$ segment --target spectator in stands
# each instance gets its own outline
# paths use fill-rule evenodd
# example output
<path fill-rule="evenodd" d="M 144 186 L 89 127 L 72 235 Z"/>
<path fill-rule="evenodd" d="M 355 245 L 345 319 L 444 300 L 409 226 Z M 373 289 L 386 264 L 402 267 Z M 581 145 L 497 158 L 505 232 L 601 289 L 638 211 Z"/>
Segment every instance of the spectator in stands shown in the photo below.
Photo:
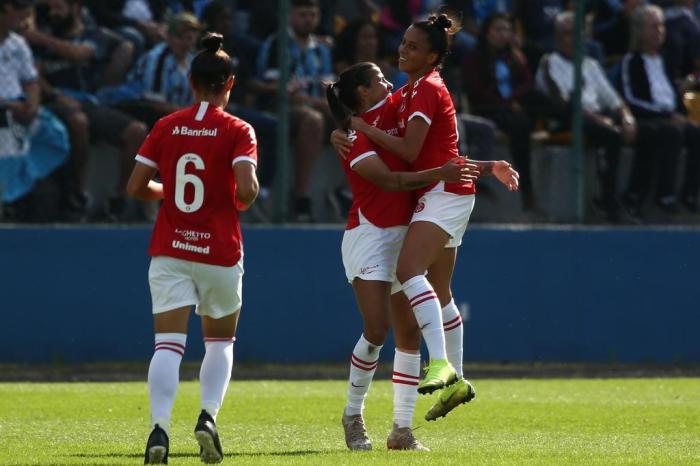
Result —
<path fill-rule="evenodd" d="M 643 0 L 595 0 L 592 10 L 593 12 L 593 38 L 602 44 L 606 56 L 613 61 L 617 61 L 622 56 L 629 50 L 630 24 L 630 18 L 635 9 L 645 1 Z"/>
<path fill-rule="evenodd" d="M 50 31 L 42 31 L 28 27 L 22 33 L 35 50 L 43 79 L 43 92 L 51 101 L 50 110 L 66 123 L 70 133 L 77 180 L 72 188 L 83 209 L 87 203 L 86 165 L 89 139 L 103 140 L 120 148 L 120 176 L 114 193 L 105 212 L 114 220 L 122 219 L 126 211 L 126 184 L 133 162 L 133 155 L 146 137 L 147 129 L 143 123 L 96 101 L 94 94 L 101 85 L 117 84 L 122 81 L 130 60 L 124 61 L 124 56 L 130 56 L 131 45 L 103 28 L 85 26 L 81 18 L 81 2 L 77 0 L 49 0 Z"/>
<path fill-rule="evenodd" d="M 245 49 L 251 45 L 252 41 L 243 42 L 239 39 L 245 35 L 241 31 L 237 31 L 233 21 L 234 12 L 229 2 L 221 0 L 213 0 L 203 11 L 202 18 L 206 31 L 220 33 L 224 38 L 223 48 L 230 57 L 235 67 L 235 85 L 231 91 L 229 105 L 225 108 L 228 112 L 250 123 L 253 127 L 257 136 L 259 157 L 258 164 L 258 176 L 260 183 L 260 191 L 258 197 L 258 202 L 251 207 L 250 212 L 258 221 L 265 222 L 269 221 L 268 215 L 264 211 L 264 201 L 269 198 L 274 177 L 278 119 L 272 113 L 257 109 L 254 105 L 254 97 L 265 89 L 265 85 L 259 80 L 255 79 L 253 66 L 249 59 L 249 54 Z"/>
<path fill-rule="evenodd" d="M 292 0 L 289 18 L 290 31 L 289 44 L 289 62 L 283 66 L 288 66 L 290 77 L 289 88 L 291 135 L 296 159 L 294 193 L 295 197 L 295 220 L 300 222 L 313 221 L 311 201 L 309 195 L 312 171 L 316 161 L 322 149 L 323 142 L 327 139 L 326 122 L 331 120 L 330 112 L 326 101 L 323 97 L 323 81 L 333 79 L 331 50 L 313 34 L 319 20 L 320 13 L 318 0 Z M 264 42 L 257 60 L 257 75 L 266 83 L 261 89 L 267 99 L 263 103 L 267 109 L 274 109 L 274 96 L 277 91 L 280 64 L 276 53 L 277 41 L 274 34 Z"/>
<path fill-rule="evenodd" d="M 597 167 L 600 184 L 600 197 L 594 200 L 597 207 L 602 210 L 607 220 L 615 222 L 619 219 L 619 209 L 616 199 L 619 158 L 622 146 L 634 141 L 636 133 L 636 123 L 631 113 L 607 79 L 605 73 L 599 63 L 592 58 L 584 57 L 582 65 L 583 83 L 582 95 L 583 129 L 587 142 L 600 152 L 600 156 L 597 160 Z M 558 14 L 555 22 L 556 44 L 557 50 L 543 57 L 537 70 L 536 81 L 537 88 L 549 96 L 554 115 L 558 121 L 564 124 L 563 129 L 570 129 L 572 111 L 571 106 L 571 97 L 574 86 L 573 48 L 574 15 L 570 11 Z"/>
<path fill-rule="evenodd" d="M 192 104 L 194 99 L 189 82 L 190 63 L 194 56 L 194 48 L 202 28 L 196 17 L 187 11 L 168 18 L 166 29 L 166 40 L 158 44 L 141 57 L 129 74 L 127 82 L 118 88 L 113 98 L 119 102 L 116 107 L 151 126 L 159 119 L 168 114 Z"/>
<path fill-rule="evenodd" d="M 533 128 L 533 118 L 524 107 L 530 104 L 530 100 L 534 101 L 532 76 L 523 53 L 512 42 L 512 22 L 507 14 L 497 13 L 487 18 L 482 25 L 475 51 L 465 60 L 463 73 L 465 89 L 468 95 L 471 110 L 475 113 L 494 121 L 499 128 L 508 135 L 510 151 L 515 167 L 520 174 L 520 181 L 524 210 L 533 210 L 535 203 L 530 174 L 530 134 Z"/>
<path fill-rule="evenodd" d="M 664 47 L 664 58 L 671 78 L 677 86 L 681 86 L 684 80 L 690 75 L 700 72 L 700 23 L 696 17 L 693 8 L 696 0 L 674 0 L 673 6 L 664 11 L 667 35 Z"/>
<path fill-rule="evenodd" d="M 32 0 L 0 0 L 0 89 L 0 201 L 11 204 L 5 207 L 5 217 L 12 221 L 29 220 L 57 220 L 46 213 L 46 205 L 41 212 L 32 205 L 29 195 L 36 181 L 47 176 L 64 163 L 69 154 L 68 138 L 65 127 L 55 116 L 40 107 L 40 89 L 31 51 L 25 40 L 13 31 L 32 13 Z M 36 217 L 40 212 L 44 218 Z"/>
<path fill-rule="evenodd" d="M 359 19 L 348 24 L 337 37 L 334 52 L 334 66 L 337 73 L 358 62 L 371 62 L 378 65 L 386 79 L 396 88 L 403 86 L 407 80 L 407 74 L 400 71 L 396 65 L 397 59 L 393 63 L 379 56 L 379 37 L 377 24 L 367 19 Z M 397 57 L 394 52 L 391 57 Z"/>
<path fill-rule="evenodd" d="M 148 1 L 144 0 L 114 0 L 110 1 L 98 0 L 85 0 L 85 6 L 98 25 L 109 28 L 128 40 L 133 44 L 137 57 L 149 47 L 164 39 L 164 28 L 155 18 Z"/>
<path fill-rule="evenodd" d="M 513 10 L 516 21 L 521 26 L 523 35 L 522 46 L 528 63 L 535 68 L 543 54 L 554 50 L 554 23 L 556 15 L 567 9 L 569 0 L 514 0 Z"/>
<path fill-rule="evenodd" d="M 687 119 L 682 101 L 665 67 L 664 61 L 660 53 L 664 42 L 665 30 L 663 12 L 659 7 L 651 5 L 637 7 L 631 18 L 630 52 L 624 56 L 621 69 L 623 94 L 638 122 L 637 154 L 633 166 L 628 190 L 621 200 L 631 215 L 640 218 L 642 204 L 646 195 L 651 189 L 652 178 L 657 175 L 656 204 L 664 212 L 673 214 L 677 213 L 676 177 L 678 160 L 684 145 L 686 149 L 685 177 L 681 193 L 682 203 L 693 212 L 698 210 L 698 190 L 700 178 L 700 127 Z"/>

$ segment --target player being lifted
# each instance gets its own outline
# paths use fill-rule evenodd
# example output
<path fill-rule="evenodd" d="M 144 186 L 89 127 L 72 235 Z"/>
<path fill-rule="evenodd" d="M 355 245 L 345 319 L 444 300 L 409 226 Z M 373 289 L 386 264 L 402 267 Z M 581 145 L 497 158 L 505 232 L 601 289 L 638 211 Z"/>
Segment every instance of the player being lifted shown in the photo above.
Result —
<path fill-rule="evenodd" d="M 430 362 L 425 375 L 418 385 L 418 392 L 423 394 L 447 387 L 426 416 L 429 421 L 443 416 L 460 404 L 473 399 L 475 391 L 462 375 L 463 333 L 461 317 L 452 297 L 450 284 L 455 264 L 457 248 L 461 243 L 474 203 L 475 186 L 472 182 L 447 183 L 438 182 L 418 190 L 418 200 L 398 259 L 397 276 L 409 301 L 430 355 Z M 448 51 L 451 35 L 458 29 L 447 15 L 441 14 L 412 24 L 406 31 L 399 49 L 399 68 L 408 74 L 410 82 L 393 94 L 396 98 L 398 135 L 390 134 L 365 122 L 362 118 L 352 117 L 352 127 L 365 134 L 375 143 L 409 163 L 412 170 L 424 170 L 440 166 L 458 154 L 458 137 L 455 111 L 449 92 L 439 74 L 440 65 Z M 479 162 L 469 160 L 479 166 L 481 175 L 493 174 L 510 190 L 518 189 L 518 175 L 506 161 Z M 332 139 L 337 149 L 344 143 L 336 131 Z"/>
<path fill-rule="evenodd" d="M 396 345 L 393 369 L 394 413 L 394 427 L 387 440 L 388 449 L 428 450 L 413 437 L 411 425 L 417 394 L 416 388 L 420 373 L 420 333 L 415 319 L 396 279 L 396 262 L 415 204 L 413 190 L 439 181 L 466 182 L 476 177 L 477 167 L 472 165 L 473 175 L 463 158 L 455 157 L 439 167 L 412 173 L 407 163 L 377 147 L 363 133 L 351 133 L 355 143 L 342 162 L 352 193 L 353 200 L 342 244 L 342 256 L 347 278 L 352 285 L 364 325 L 363 331 L 351 355 L 347 404 L 342 417 L 346 443 L 350 450 L 370 450 L 371 446 L 363 418 L 364 400 L 369 389 L 391 321 Z M 339 127 L 346 131 L 352 113 L 381 130 L 396 134 L 396 111 L 390 92 L 392 87 L 376 64 L 364 62 L 353 65 L 341 73 L 338 81 L 327 87 L 327 100 Z"/>
<path fill-rule="evenodd" d="M 254 131 L 246 122 L 224 112 L 234 80 L 232 59 L 220 49 L 223 39 L 220 34 L 208 34 L 201 41 L 203 49 L 191 62 L 190 80 L 196 99 L 194 105 L 159 120 L 140 149 L 127 188 L 130 195 L 139 199 L 163 201 L 155 224 L 149 251 L 152 257 L 149 273 L 155 327 L 155 350 L 149 367 L 148 378 L 152 431 L 147 441 L 145 463 L 167 463 L 171 413 L 179 381 L 179 366 L 185 351 L 188 318 L 193 305 L 202 318 L 205 352 L 200 371 L 201 409 L 194 433 L 200 448 L 200 458 L 207 463 L 221 462 L 223 455 L 215 422 L 229 383 L 233 360 L 233 346 L 242 298 L 243 252 L 238 211 L 247 209 L 257 197 L 258 183 L 256 175 L 257 147 Z M 160 175 L 161 184 L 152 180 L 157 171 Z"/>

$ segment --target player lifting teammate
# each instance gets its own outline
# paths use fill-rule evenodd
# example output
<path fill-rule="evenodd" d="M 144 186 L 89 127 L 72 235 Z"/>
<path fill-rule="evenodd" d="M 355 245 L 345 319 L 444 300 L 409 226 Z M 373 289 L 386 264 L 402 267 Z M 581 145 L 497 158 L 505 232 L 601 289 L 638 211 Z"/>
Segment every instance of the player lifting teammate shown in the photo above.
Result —
<path fill-rule="evenodd" d="M 136 157 L 137 161 L 128 184 L 128 192 L 137 199 L 163 201 L 155 224 L 149 251 L 152 257 L 149 273 L 155 327 L 155 350 L 149 367 L 148 378 L 152 431 L 147 441 L 145 464 L 167 463 L 170 420 L 179 380 L 179 366 L 185 351 L 188 318 L 193 305 L 202 319 L 205 353 L 200 372 L 201 410 L 194 433 L 200 448 L 200 459 L 207 463 L 221 462 L 223 455 L 215 422 L 229 383 L 233 361 L 233 346 L 242 298 L 243 252 L 238 210 L 247 210 L 258 194 L 258 183 L 256 175 L 257 147 L 254 131 L 249 124 L 224 112 L 234 80 L 232 59 L 220 49 L 223 39 L 220 34 L 208 34 L 200 41 L 204 49 L 191 61 L 190 82 L 196 98 L 194 105 L 158 120 Z M 152 180 L 157 171 L 160 176 L 161 183 Z"/>
<path fill-rule="evenodd" d="M 461 317 L 452 297 L 450 283 L 456 259 L 456 249 L 461 243 L 474 203 L 474 183 L 447 183 L 439 182 L 418 190 L 419 199 L 414 212 L 398 259 L 397 276 L 414 312 L 430 354 L 430 364 L 418 387 L 419 393 L 428 393 L 447 387 L 425 417 L 430 420 L 443 416 L 460 404 L 474 398 L 474 389 L 462 376 L 463 333 Z M 394 93 L 398 108 L 397 123 L 399 135 L 393 135 L 374 127 L 358 117 L 352 118 L 352 127 L 367 135 L 372 141 L 408 162 L 413 170 L 423 170 L 437 167 L 456 156 L 458 137 L 455 111 L 450 95 L 439 74 L 440 65 L 448 50 L 450 37 L 457 29 L 447 15 L 442 14 L 413 24 L 406 31 L 399 49 L 399 68 L 409 75 L 409 83 Z M 518 175 L 506 161 L 474 162 L 478 164 L 482 175 L 493 174 L 512 191 L 518 188 Z"/>
<path fill-rule="evenodd" d="M 378 363 L 379 354 L 386 338 L 390 320 L 393 327 L 396 346 L 393 375 L 394 401 L 394 427 L 387 440 L 388 449 L 426 450 L 413 436 L 411 425 L 416 399 L 420 368 L 420 336 L 416 321 L 396 279 L 396 262 L 415 203 L 412 190 L 440 181 L 467 182 L 478 173 L 475 165 L 471 174 L 464 158 L 456 157 L 440 167 L 411 173 L 408 164 L 375 145 L 363 134 L 353 132 L 354 144 L 342 163 L 353 197 L 342 245 L 342 256 L 347 278 L 352 285 L 364 323 L 363 333 L 355 346 L 351 357 L 347 404 L 342 419 L 347 447 L 352 450 L 370 450 L 371 446 L 363 418 L 364 401 Z M 347 130 L 351 113 L 358 116 L 383 131 L 396 133 L 396 112 L 390 92 L 392 87 L 375 64 L 366 62 L 353 65 L 341 73 L 338 81 L 327 88 L 327 101 L 342 130 Z"/>

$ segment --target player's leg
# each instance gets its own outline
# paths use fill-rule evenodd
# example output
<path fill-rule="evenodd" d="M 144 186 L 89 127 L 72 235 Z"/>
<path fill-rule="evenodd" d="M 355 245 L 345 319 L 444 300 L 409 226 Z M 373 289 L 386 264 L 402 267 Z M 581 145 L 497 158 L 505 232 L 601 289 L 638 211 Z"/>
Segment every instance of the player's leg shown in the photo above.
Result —
<path fill-rule="evenodd" d="M 153 306 L 155 338 L 155 350 L 149 366 L 148 383 L 151 417 L 153 430 L 147 444 L 145 461 L 150 464 L 167 462 L 169 428 L 172 410 L 179 382 L 179 369 L 186 345 L 188 317 L 192 306 L 198 303 L 194 285 L 189 276 L 190 262 L 163 256 L 152 258 L 149 270 L 149 282 Z"/>
<path fill-rule="evenodd" d="M 231 375 L 233 363 L 233 349 L 242 300 L 242 285 L 243 269 L 242 260 L 231 268 L 204 264 L 196 264 L 194 273 L 200 301 L 196 311 L 202 318 L 202 325 L 205 347 L 205 354 L 200 371 L 201 409 L 194 433 L 196 439 L 200 446 L 200 459 L 206 463 L 216 463 L 223 460 L 223 451 L 216 426 L 216 419 L 224 400 Z"/>
<path fill-rule="evenodd" d="M 152 430 L 148 440 L 145 455 L 145 463 L 150 464 L 167 463 L 171 414 L 176 395 L 179 382 L 179 368 L 186 347 L 187 324 L 191 306 L 187 306 L 160 313 L 154 315 L 155 343 L 155 350 L 149 366 L 148 377 L 148 385 Z"/>
<path fill-rule="evenodd" d="M 403 291 L 408 299 L 429 352 L 430 360 L 427 373 L 418 386 L 419 393 L 430 393 L 456 381 L 456 373 L 447 360 L 443 328 L 441 307 L 436 293 L 424 274 L 428 268 L 437 258 L 450 238 L 449 234 L 437 224 L 427 221 L 414 221 L 409 227 L 398 261 L 397 276 L 402 285 Z"/>
<path fill-rule="evenodd" d="M 377 367 L 379 355 L 387 335 L 389 324 L 389 293 L 391 284 L 389 282 L 354 278 L 353 285 L 356 301 L 364 322 L 363 333 L 358 340 L 351 355 L 349 377 L 347 403 L 343 413 L 342 422 L 345 433 L 346 444 L 350 450 L 371 450 L 371 443 L 366 431 L 363 415 L 364 402 Z"/>
<path fill-rule="evenodd" d="M 392 376 L 393 397 L 393 428 L 387 439 L 387 449 L 428 450 L 413 436 L 412 425 L 412 420 L 418 395 L 417 388 L 420 377 L 420 331 L 407 299 L 403 293 L 397 292 L 391 296 L 391 318 L 394 337 L 396 346 Z"/>
<path fill-rule="evenodd" d="M 442 308 L 442 315 L 447 357 L 459 376 L 458 382 L 442 391 L 436 403 L 425 416 L 426 420 L 434 420 L 445 415 L 460 404 L 470 401 L 475 397 L 475 392 L 471 384 L 463 378 L 463 326 L 461 316 L 452 296 L 450 285 L 456 261 L 457 247 L 448 247 L 443 250 L 434 264 L 429 267 L 427 277 L 438 295 Z"/>

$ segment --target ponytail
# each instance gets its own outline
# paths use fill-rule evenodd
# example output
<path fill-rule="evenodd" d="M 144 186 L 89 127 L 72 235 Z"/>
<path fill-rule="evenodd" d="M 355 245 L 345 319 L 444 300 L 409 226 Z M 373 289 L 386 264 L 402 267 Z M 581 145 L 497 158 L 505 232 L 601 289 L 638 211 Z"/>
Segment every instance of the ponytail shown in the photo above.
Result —
<path fill-rule="evenodd" d="M 360 105 L 360 101 L 357 92 L 357 87 L 361 86 L 366 87 L 371 87 L 371 78 L 370 71 L 377 66 L 370 62 L 360 62 L 346 69 L 340 73 L 338 81 L 329 84 L 326 88 L 326 98 L 334 118 L 339 128 L 347 131 L 350 127 L 350 118 L 352 114 L 357 112 Z"/>

